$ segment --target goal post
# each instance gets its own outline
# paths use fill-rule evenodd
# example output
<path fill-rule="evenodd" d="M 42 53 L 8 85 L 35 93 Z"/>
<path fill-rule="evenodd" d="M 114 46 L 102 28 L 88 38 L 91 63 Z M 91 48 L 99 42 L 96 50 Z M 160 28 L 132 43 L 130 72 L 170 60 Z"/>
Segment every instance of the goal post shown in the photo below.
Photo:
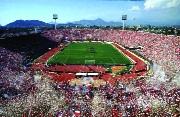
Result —
<path fill-rule="evenodd" d="M 95 60 L 85 60 L 85 64 L 95 64 Z"/>

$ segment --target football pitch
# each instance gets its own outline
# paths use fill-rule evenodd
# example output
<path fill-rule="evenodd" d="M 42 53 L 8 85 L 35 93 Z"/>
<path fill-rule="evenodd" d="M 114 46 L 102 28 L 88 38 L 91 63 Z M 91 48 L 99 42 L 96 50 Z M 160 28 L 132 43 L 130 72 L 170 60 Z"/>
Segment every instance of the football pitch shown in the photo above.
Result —
<path fill-rule="evenodd" d="M 106 43 L 98 42 L 72 42 L 66 47 L 62 50 L 58 52 L 58 53 L 48 60 L 47 64 L 49 65 L 54 64 L 62 64 L 87 65 L 85 64 L 90 65 L 128 65 L 133 63 L 125 56 L 110 44 Z"/>

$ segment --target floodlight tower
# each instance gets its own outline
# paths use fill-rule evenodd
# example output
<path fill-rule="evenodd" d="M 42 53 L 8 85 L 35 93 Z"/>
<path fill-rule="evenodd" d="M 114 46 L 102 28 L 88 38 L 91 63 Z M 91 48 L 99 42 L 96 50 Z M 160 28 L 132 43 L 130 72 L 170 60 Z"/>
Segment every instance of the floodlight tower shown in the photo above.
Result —
<path fill-rule="evenodd" d="M 122 15 L 123 25 L 123 31 L 125 27 L 125 20 L 127 20 L 127 15 Z"/>
<path fill-rule="evenodd" d="M 177 32 L 178 34 L 176 27 L 174 30 L 174 35 L 177 36 Z"/>
<path fill-rule="evenodd" d="M 55 21 L 54 26 L 55 24 L 55 31 L 56 29 L 56 20 L 58 19 L 58 15 L 57 14 L 53 14 L 53 18 Z"/>

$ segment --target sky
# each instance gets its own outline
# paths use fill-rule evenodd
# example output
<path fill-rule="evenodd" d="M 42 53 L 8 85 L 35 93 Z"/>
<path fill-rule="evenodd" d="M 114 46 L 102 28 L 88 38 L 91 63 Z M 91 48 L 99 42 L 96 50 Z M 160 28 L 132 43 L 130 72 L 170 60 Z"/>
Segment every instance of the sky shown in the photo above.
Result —
<path fill-rule="evenodd" d="M 53 13 L 58 14 L 59 19 L 56 21 L 59 23 L 64 23 L 82 20 L 84 19 L 91 20 L 95 19 L 100 18 L 106 21 L 121 21 L 122 14 L 127 14 L 128 19 L 127 23 L 136 25 L 141 24 L 156 24 L 175 25 L 180 24 L 180 0 L 0 0 L 0 25 L 5 25 L 16 20 L 40 20 L 48 23 L 53 21 L 52 17 Z"/>

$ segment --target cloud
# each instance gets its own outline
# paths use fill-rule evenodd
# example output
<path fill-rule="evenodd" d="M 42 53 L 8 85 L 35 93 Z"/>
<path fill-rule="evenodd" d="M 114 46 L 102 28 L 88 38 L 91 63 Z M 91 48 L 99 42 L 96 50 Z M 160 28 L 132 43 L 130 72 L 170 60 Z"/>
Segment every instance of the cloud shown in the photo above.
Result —
<path fill-rule="evenodd" d="M 170 8 L 174 8 L 178 7 L 176 8 L 180 7 L 180 0 L 145 0 L 144 6 L 146 10 L 151 9 L 157 9 L 158 8 L 159 9 Z"/>
<path fill-rule="evenodd" d="M 139 11 L 140 9 L 140 7 L 138 6 L 132 6 L 132 8 L 128 10 L 133 11 Z"/>

